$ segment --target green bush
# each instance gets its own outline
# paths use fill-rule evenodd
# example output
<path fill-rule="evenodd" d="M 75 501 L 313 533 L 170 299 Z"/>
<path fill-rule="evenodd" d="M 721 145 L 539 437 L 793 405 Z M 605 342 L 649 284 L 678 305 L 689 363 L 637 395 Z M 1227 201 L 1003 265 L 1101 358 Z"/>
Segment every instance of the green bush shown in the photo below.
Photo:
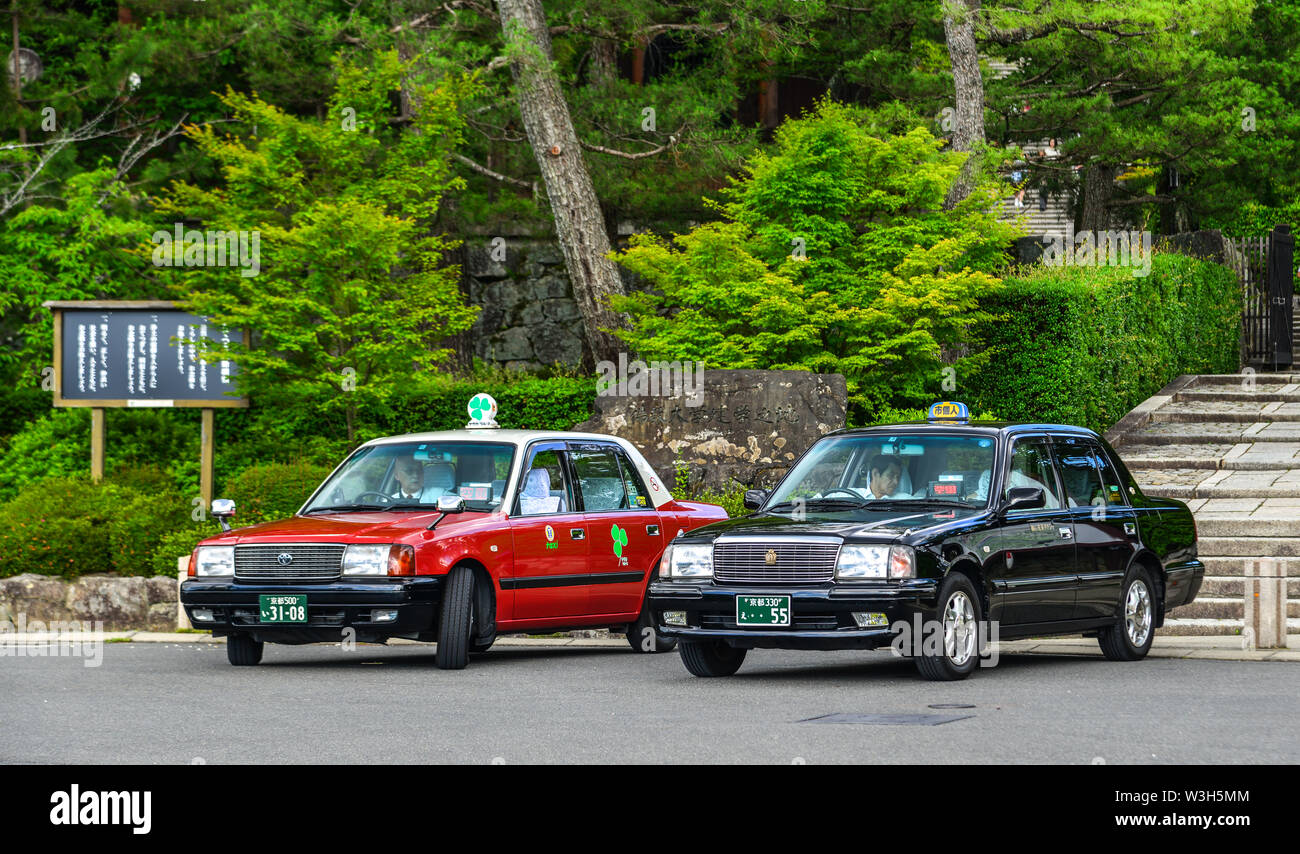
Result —
<path fill-rule="evenodd" d="M 232 479 L 220 497 L 235 500 L 238 520 L 243 524 L 287 518 L 295 513 L 328 475 L 333 468 L 309 463 L 270 463 L 251 466 Z"/>
<path fill-rule="evenodd" d="M 177 571 L 177 558 L 191 553 L 200 541 L 216 535 L 220 529 L 214 524 L 189 525 L 169 532 L 158 539 L 149 563 L 153 575 L 174 575 Z"/>
<path fill-rule="evenodd" d="M 114 571 L 111 517 L 125 498 L 135 494 L 130 491 L 110 484 L 93 485 L 86 480 L 70 478 L 52 478 L 26 486 L 11 502 L 0 506 L 0 575 L 9 576 L 31 573 L 72 577 L 84 574 Z"/>
<path fill-rule="evenodd" d="M 1138 277 L 1127 267 L 1031 267 L 1005 279 L 1005 290 L 988 301 L 985 307 L 999 319 L 979 324 L 975 334 L 985 347 L 982 367 L 962 386 L 970 390 L 970 403 L 1014 421 L 1040 421 L 1079 425 L 1103 431 L 1179 374 L 1234 372 L 1238 370 L 1240 309 L 1238 283 L 1233 273 L 1221 265 L 1174 254 L 1156 253 L 1149 276 Z"/>

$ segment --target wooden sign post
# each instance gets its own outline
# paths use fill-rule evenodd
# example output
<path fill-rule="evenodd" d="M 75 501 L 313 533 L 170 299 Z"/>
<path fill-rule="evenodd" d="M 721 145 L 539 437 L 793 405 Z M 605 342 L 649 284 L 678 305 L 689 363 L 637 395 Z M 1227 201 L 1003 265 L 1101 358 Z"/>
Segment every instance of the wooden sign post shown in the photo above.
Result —
<path fill-rule="evenodd" d="M 189 314 L 168 301 L 49 301 L 42 304 L 54 312 L 54 406 L 59 407 L 91 407 L 91 475 L 95 483 L 103 479 L 105 466 L 105 407 L 143 408 L 201 408 L 200 463 L 200 492 L 205 514 L 212 503 L 214 479 L 214 408 L 248 407 L 248 398 L 235 395 L 237 366 L 229 359 L 210 363 L 200 358 L 200 341 L 211 340 L 228 343 L 238 340 L 248 346 L 248 331 L 218 328 L 205 317 Z"/>

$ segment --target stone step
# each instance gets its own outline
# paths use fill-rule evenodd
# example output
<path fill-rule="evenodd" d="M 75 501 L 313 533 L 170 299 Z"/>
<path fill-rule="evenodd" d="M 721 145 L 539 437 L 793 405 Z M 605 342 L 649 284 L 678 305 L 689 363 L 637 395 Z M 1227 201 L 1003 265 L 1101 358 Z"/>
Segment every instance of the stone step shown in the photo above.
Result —
<path fill-rule="evenodd" d="M 1300 423 L 1284 421 L 1276 423 L 1262 422 L 1249 423 L 1222 421 L 1210 421 L 1189 423 L 1165 421 L 1151 423 L 1125 436 L 1119 446 L 1122 457 L 1124 449 L 1137 445 L 1176 445 L 1262 443 L 1267 442 L 1300 443 Z"/>
<path fill-rule="evenodd" d="M 1130 469 L 1153 469 L 1172 468 L 1213 470 L 1219 468 L 1222 459 L 1241 443 L 1222 443 L 1200 444 L 1173 443 L 1169 444 L 1125 444 L 1119 456 Z"/>
<path fill-rule="evenodd" d="M 1169 612 L 1170 617 L 1185 618 L 1205 618 L 1242 620 L 1244 613 L 1244 602 L 1242 597 L 1210 597 L 1199 595 L 1192 603 L 1176 608 Z M 1300 618 L 1300 600 L 1288 599 L 1287 618 Z"/>
<path fill-rule="evenodd" d="M 1151 412 L 1151 424 L 1171 423 L 1184 424 L 1221 423 L 1243 424 L 1300 422 L 1300 402 L 1292 403 L 1278 401 L 1268 402 L 1253 400 L 1238 401 L 1197 401 L 1170 404 Z"/>
<path fill-rule="evenodd" d="M 1204 530 L 1198 528 L 1198 552 L 1203 561 L 1207 557 L 1246 557 L 1257 556 L 1300 557 L 1300 538 L 1270 537 L 1252 537 L 1246 536 L 1236 537 L 1206 536 Z"/>
<path fill-rule="evenodd" d="M 1274 514 L 1264 515 L 1253 513 L 1233 513 L 1214 512 L 1194 514 L 1198 537 L 1223 538 L 1300 538 L 1300 519 L 1297 515 L 1279 516 Z"/>
<path fill-rule="evenodd" d="M 1172 616 L 1178 612 L 1173 610 L 1166 618 L 1165 625 L 1156 630 L 1157 635 L 1172 636 L 1241 636 L 1243 627 L 1243 619 L 1179 618 Z M 1293 619 L 1287 621 L 1289 633 L 1294 633 L 1300 629 L 1300 619 Z"/>
<path fill-rule="evenodd" d="M 1198 375 L 1188 388 L 1205 388 L 1211 386 L 1235 386 L 1243 389 L 1244 384 L 1255 383 L 1257 387 L 1266 384 L 1285 385 L 1295 383 L 1300 383 L 1300 373 L 1284 372 L 1274 373 L 1255 372 L 1247 373 L 1212 375 Z"/>
<path fill-rule="evenodd" d="M 1202 548 L 1203 541 L 1198 540 L 1198 557 L 1204 564 L 1207 577 L 1240 579 L 1244 574 L 1248 562 L 1259 562 L 1268 572 L 1285 571 L 1289 577 L 1300 579 L 1300 559 L 1295 558 L 1264 556 L 1227 556 L 1206 554 Z M 1270 565 L 1268 561 L 1276 562 Z"/>
<path fill-rule="evenodd" d="M 1297 499 L 1294 511 L 1300 515 L 1300 469 L 1245 470 L 1241 471 L 1224 469 L 1218 470 L 1170 468 L 1143 469 L 1130 466 L 1130 470 L 1145 494 L 1184 500 L 1199 498 L 1210 499 Z M 1218 509 L 1240 512 L 1247 509 L 1242 505 L 1234 507 L 1225 506 Z"/>
<path fill-rule="evenodd" d="M 1203 597 L 1241 600 L 1244 595 L 1245 582 L 1242 577 L 1207 577 L 1203 581 L 1198 596 L 1198 600 Z M 1300 602 L 1300 578 L 1288 579 L 1288 597 L 1295 602 Z"/>
<path fill-rule="evenodd" d="M 1261 403 L 1276 402 L 1291 402 L 1300 403 L 1300 384 L 1256 383 L 1254 387 L 1243 388 L 1228 386 L 1186 389 L 1175 393 L 1173 403 L 1196 402 L 1257 402 Z"/>

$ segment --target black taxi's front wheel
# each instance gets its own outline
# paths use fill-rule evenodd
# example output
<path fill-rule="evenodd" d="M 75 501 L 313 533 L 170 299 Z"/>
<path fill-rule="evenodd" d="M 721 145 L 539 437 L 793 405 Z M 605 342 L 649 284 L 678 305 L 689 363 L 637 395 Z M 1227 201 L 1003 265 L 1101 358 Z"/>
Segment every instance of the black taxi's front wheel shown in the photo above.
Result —
<path fill-rule="evenodd" d="M 735 648 L 722 641 L 702 641 L 682 640 L 679 645 L 679 651 L 683 662 L 689 672 L 698 677 L 720 677 L 733 675 L 740 667 L 746 656 L 747 650 Z"/>
<path fill-rule="evenodd" d="M 442 599 L 436 656 L 437 667 L 441 669 L 464 669 L 467 665 L 475 617 L 474 573 L 469 567 L 461 566 L 455 568 L 449 573 Z"/>
<path fill-rule="evenodd" d="M 229 661 L 231 665 L 240 666 L 250 666 L 259 664 L 262 658 L 264 646 L 263 642 L 254 640 L 250 635 L 240 633 L 228 636 L 226 646 Z"/>
<path fill-rule="evenodd" d="M 979 628 L 981 617 L 979 597 L 971 580 L 961 572 L 950 572 L 939 588 L 938 632 L 937 637 L 927 637 L 929 631 L 923 633 L 919 654 L 914 650 L 913 655 L 918 670 L 924 678 L 936 681 L 950 681 L 964 679 L 977 667 L 980 654 L 979 643 Z"/>

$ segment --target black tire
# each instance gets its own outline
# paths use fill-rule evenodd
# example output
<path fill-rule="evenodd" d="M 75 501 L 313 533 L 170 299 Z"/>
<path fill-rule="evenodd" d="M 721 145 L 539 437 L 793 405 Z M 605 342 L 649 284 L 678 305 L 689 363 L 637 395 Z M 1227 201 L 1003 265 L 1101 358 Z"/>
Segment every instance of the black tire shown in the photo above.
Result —
<path fill-rule="evenodd" d="M 480 653 L 485 652 L 492 647 L 497 637 L 495 618 L 495 601 L 491 585 L 479 585 L 475 584 L 475 608 L 476 624 L 474 625 L 469 648 L 471 653 Z"/>
<path fill-rule="evenodd" d="M 740 648 L 734 648 L 722 641 L 697 641 L 683 640 L 678 647 L 683 662 L 688 671 L 698 677 L 721 677 L 733 675 L 740 667 L 744 660 L 747 650 Z"/>
<path fill-rule="evenodd" d="M 961 572 L 950 572 L 939 587 L 937 618 L 943 626 L 943 647 L 937 654 L 926 650 L 925 638 L 914 639 L 914 643 L 921 643 L 919 654 L 914 650 L 913 659 L 920 674 L 926 679 L 936 681 L 952 681 L 966 679 L 978 665 L 981 652 L 979 630 L 982 618 L 980 598 L 970 578 Z M 953 636 L 949 636 L 949 625 L 953 626 Z M 968 632 L 974 632 L 974 637 L 970 638 Z"/>
<path fill-rule="evenodd" d="M 677 646 L 677 639 L 661 637 L 656 630 L 653 618 L 653 613 L 649 608 L 648 603 L 644 603 L 637 621 L 629 626 L 626 636 L 629 644 L 634 651 L 640 653 L 661 653 L 670 651 Z"/>
<path fill-rule="evenodd" d="M 467 665 L 474 620 L 474 573 L 469 567 L 461 566 L 453 569 L 448 575 L 442 598 L 436 657 L 437 667 L 445 670 L 464 669 Z"/>
<path fill-rule="evenodd" d="M 259 664 L 263 656 L 264 642 L 255 640 L 249 635 L 241 633 L 228 636 L 226 645 L 229 663 L 235 666 L 253 666 Z"/>
<path fill-rule="evenodd" d="M 1157 604 L 1154 584 L 1149 571 L 1141 565 L 1134 565 L 1126 575 L 1119 603 L 1115 623 L 1099 632 L 1098 641 L 1105 658 L 1114 661 L 1136 661 L 1146 656 L 1150 649 L 1154 638 L 1155 609 Z"/>

